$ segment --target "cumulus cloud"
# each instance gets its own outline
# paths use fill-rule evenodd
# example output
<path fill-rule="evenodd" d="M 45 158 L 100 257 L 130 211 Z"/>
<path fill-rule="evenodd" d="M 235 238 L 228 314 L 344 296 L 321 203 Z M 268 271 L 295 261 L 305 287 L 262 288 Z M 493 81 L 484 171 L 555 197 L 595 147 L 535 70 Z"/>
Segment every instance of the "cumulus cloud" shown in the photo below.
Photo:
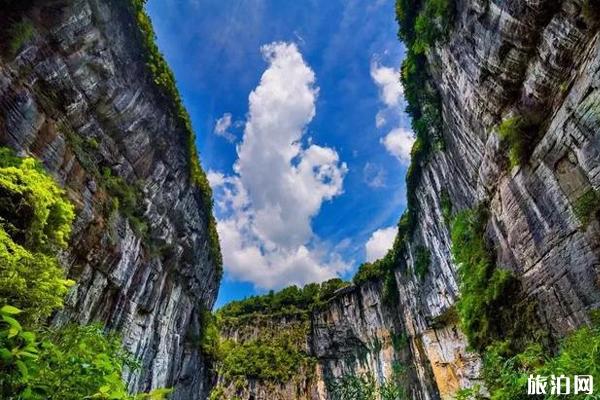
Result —
<path fill-rule="evenodd" d="M 400 79 L 400 71 L 396 69 L 379 65 L 376 61 L 371 63 L 370 73 L 373 80 L 379 88 L 380 98 L 386 106 L 391 107 L 399 106 L 401 100 L 403 95 L 403 88 Z"/>
<path fill-rule="evenodd" d="M 392 227 L 382 228 L 374 231 L 365 245 L 366 255 L 366 261 L 372 262 L 385 256 L 388 250 L 392 248 L 397 231 L 396 226 L 390 226 Z"/>
<path fill-rule="evenodd" d="M 234 174 L 229 177 L 211 170 L 208 177 L 214 190 L 219 217 L 218 227 L 226 270 L 233 279 L 249 281 L 262 288 L 275 288 L 294 283 L 298 284 L 327 279 L 338 275 L 349 268 L 338 254 L 315 246 L 316 239 L 311 227 L 311 219 L 317 215 L 323 203 L 343 193 L 343 180 L 348 168 L 334 149 L 320 146 L 309 141 L 304 145 L 302 141 L 307 125 L 315 116 L 315 104 L 318 94 L 314 72 L 304 61 L 296 45 L 292 43 L 276 42 L 261 47 L 261 51 L 269 65 L 263 74 L 259 84 L 249 95 L 249 110 L 243 138 L 237 149 L 238 158 L 234 166 Z"/>
<path fill-rule="evenodd" d="M 394 155 L 401 163 L 407 165 L 410 161 L 410 152 L 415 139 L 412 131 L 400 127 L 391 130 L 385 137 L 380 140 L 390 154 Z"/>
<path fill-rule="evenodd" d="M 229 131 L 229 129 L 232 125 L 232 113 L 224 113 L 223 116 L 218 119 L 215 124 L 214 131 L 215 134 L 224 138 L 231 143 L 235 141 L 236 138 L 234 134 Z"/>

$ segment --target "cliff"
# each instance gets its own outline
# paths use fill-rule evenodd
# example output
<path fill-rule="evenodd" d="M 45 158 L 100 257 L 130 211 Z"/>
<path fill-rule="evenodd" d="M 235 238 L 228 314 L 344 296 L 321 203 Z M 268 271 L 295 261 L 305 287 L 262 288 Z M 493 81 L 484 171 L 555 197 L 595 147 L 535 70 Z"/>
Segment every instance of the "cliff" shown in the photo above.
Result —
<path fill-rule="evenodd" d="M 173 386 L 173 399 L 363 399 L 378 398 L 449 399 L 465 388 L 492 387 L 486 379 L 484 360 L 493 351 L 505 358 L 520 354 L 534 339 L 549 355 L 560 353 L 562 339 L 593 323 L 600 305 L 600 12 L 596 0 L 521 2 L 398 0 L 401 35 L 408 49 L 402 77 L 417 140 L 407 178 L 408 210 L 400 221 L 397 242 L 385 259 L 363 266 L 350 286 L 338 281 L 283 291 L 285 295 L 266 295 L 247 308 L 216 315 L 222 343 L 214 349 L 204 338 L 213 321 L 206 317 L 215 300 L 221 275 L 220 257 L 210 207 L 210 190 L 197 162 L 190 122 L 175 88 L 173 77 L 152 41 L 151 28 L 138 0 L 3 1 L 0 57 L 0 145 L 37 158 L 64 188 L 77 210 L 72 237 L 60 260 L 76 284 L 51 324 L 98 322 L 121 333 L 124 345 L 141 363 L 141 368 L 124 373 L 131 392 Z M 508 342 L 514 347 L 501 354 L 498 344 Z M 598 340 L 595 336 L 585 330 L 584 341 Z"/>
<path fill-rule="evenodd" d="M 581 327 L 590 326 L 600 305 L 600 226 L 599 222 L 600 196 L 600 21 L 597 3 L 590 1 L 497 2 L 470 0 L 437 3 L 399 0 L 398 5 L 402 37 L 410 47 L 402 78 L 417 137 L 408 182 L 409 209 L 400 222 L 398 239 L 390 255 L 373 267 L 375 271 L 311 311 L 307 353 L 315 359 L 318 392 L 280 398 L 372 398 L 356 394 L 345 397 L 327 391 L 329 381 L 353 385 L 346 377 L 370 377 L 379 388 L 394 379 L 412 399 L 450 399 L 466 388 L 486 387 L 482 359 L 503 339 L 516 348 L 537 342 L 550 355 L 558 351 L 562 338 Z M 431 18 L 430 33 L 414 25 L 417 14 Z M 264 392 L 241 398 L 268 399 Z M 394 365 L 403 365 L 400 376 L 394 373 Z M 472 309 L 483 312 L 474 321 Z M 469 256 L 470 246 L 481 248 Z M 475 297 L 480 288 L 486 297 Z M 527 388 L 516 388 L 522 395 Z"/>
<path fill-rule="evenodd" d="M 14 149 L 21 155 L 34 155 L 67 191 L 77 210 L 69 249 L 61 255 L 62 264 L 68 269 L 68 277 L 76 281 L 62 310 L 53 318 L 53 324 L 100 322 L 109 329 L 120 332 L 125 346 L 141 363 L 141 368 L 126 374 L 127 386 L 134 392 L 160 387 L 174 387 L 173 399 L 204 399 L 212 385 L 209 367 L 194 338 L 201 335 L 201 310 L 211 309 L 215 300 L 221 275 L 220 259 L 213 250 L 210 193 L 192 174 L 198 173 L 190 128 L 182 117 L 179 100 L 160 87 L 149 67 L 148 27 L 141 26 L 136 2 L 92 0 L 72 1 L 3 2 L 3 14 L 0 18 L 3 41 L 0 63 L 0 144 Z"/>

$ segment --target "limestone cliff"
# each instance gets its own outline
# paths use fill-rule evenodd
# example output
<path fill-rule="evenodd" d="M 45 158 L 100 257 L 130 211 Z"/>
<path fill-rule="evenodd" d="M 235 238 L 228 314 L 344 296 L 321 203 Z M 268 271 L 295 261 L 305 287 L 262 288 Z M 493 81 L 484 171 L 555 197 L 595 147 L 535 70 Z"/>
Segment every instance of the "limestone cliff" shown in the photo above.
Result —
<path fill-rule="evenodd" d="M 126 379 L 131 391 L 162 387 L 175 387 L 174 399 L 206 399 L 212 380 L 208 366 L 196 343 L 201 329 L 200 316 L 203 309 L 211 309 L 216 297 L 221 274 L 219 262 L 211 251 L 210 208 L 206 208 L 206 192 L 191 180 L 193 150 L 189 145 L 190 133 L 177 112 L 178 104 L 155 83 L 147 64 L 147 50 L 133 3 L 128 1 L 74 0 L 53 1 L 4 2 L 0 24 L 3 40 L 0 68 L 0 144 L 37 157 L 59 182 L 67 188 L 69 196 L 76 205 L 77 216 L 69 250 L 61 256 L 69 276 L 77 282 L 67 299 L 65 308 L 55 316 L 54 323 L 98 321 L 122 334 L 125 346 L 142 363 L 142 368 L 127 374 Z"/>
<path fill-rule="evenodd" d="M 309 353 L 316 361 L 317 393 L 280 398 L 328 398 L 326 381 L 348 375 L 371 374 L 380 385 L 392 376 L 395 361 L 406 366 L 403 385 L 413 399 L 451 399 L 459 389 L 481 383 L 481 355 L 469 350 L 466 336 L 461 330 L 455 307 L 459 294 L 458 266 L 453 262 L 448 218 L 460 211 L 485 203 L 489 214 L 482 233 L 498 268 L 510 270 L 519 283 L 519 290 L 510 297 L 517 304 L 531 307 L 530 323 L 547 333 L 551 342 L 590 322 L 590 313 L 600 307 L 600 224 L 598 220 L 600 177 L 600 19 L 596 2 L 574 0 L 533 2 L 463 0 L 451 3 L 453 17 L 446 35 L 425 51 L 428 83 L 439 95 L 442 118 L 436 144 L 426 157 L 412 161 L 421 174 L 408 195 L 413 196 L 414 228 L 408 234 L 394 266 L 395 287 L 392 305 L 386 305 L 384 283 L 380 278 L 338 291 L 336 296 L 310 314 Z M 510 137 L 505 136 L 506 126 L 515 121 L 528 121 L 518 132 L 529 140 L 516 151 Z M 395 335 L 406 337 L 406 347 L 393 345 Z M 269 395 L 255 394 L 245 398 L 268 399 Z M 418 265 L 425 252 L 428 268 Z"/>

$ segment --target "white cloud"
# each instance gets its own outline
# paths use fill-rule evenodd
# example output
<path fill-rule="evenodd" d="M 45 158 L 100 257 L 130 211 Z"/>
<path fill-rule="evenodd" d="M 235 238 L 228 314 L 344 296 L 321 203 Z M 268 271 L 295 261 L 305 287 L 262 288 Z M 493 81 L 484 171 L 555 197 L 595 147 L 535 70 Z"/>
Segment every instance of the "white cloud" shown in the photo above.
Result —
<path fill-rule="evenodd" d="M 394 155 L 401 163 L 407 165 L 410 161 L 410 152 L 415 139 L 412 131 L 398 127 L 399 128 L 392 129 L 385 137 L 380 140 L 390 154 Z"/>
<path fill-rule="evenodd" d="M 372 262 L 385 256 L 388 250 L 392 248 L 397 233 L 397 229 L 394 225 L 386 228 L 382 228 L 375 231 L 373 233 L 365 245 L 366 255 L 366 261 Z"/>
<path fill-rule="evenodd" d="M 384 145 L 388 152 L 394 156 L 403 164 L 407 165 L 410 161 L 410 152 L 415 139 L 411 131 L 402 127 L 405 118 L 405 114 L 401 107 L 403 96 L 403 89 L 400 79 L 400 70 L 380 65 L 376 60 L 371 63 L 371 77 L 379 89 L 380 99 L 384 106 L 376 115 L 375 120 L 375 124 L 378 129 L 388 125 L 396 126 L 385 136 L 379 140 Z"/>
<path fill-rule="evenodd" d="M 376 188 L 380 188 L 385 187 L 386 175 L 384 169 L 380 165 L 376 165 L 367 161 L 363 169 L 363 177 L 365 182 L 369 187 Z"/>
<path fill-rule="evenodd" d="M 376 115 L 376 120 L 375 118 L 376 123 L 376 127 L 379 128 L 385 125 L 386 123 L 387 122 L 383 111 L 380 110 Z"/>
<path fill-rule="evenodd" d="M 214 131 L 215 134 L 224 138 L 231 143 L 235 141 L 236 137 L 233 133 L 229 132 L 229 129 L 232 125 L 232 113 L 224 113 L 223 116 L 218 119 L 215 124 Z"/>
<path fill-rule="evenodd" d="M 343 181 L 347 168 L 334 149 L 310 143 L 305 145 L 301 143 L 308 123 L 313 119 L 318 92 L 313 71 L 304 61 L 296 45 L 292 43 L 275 42 L 261 48 L 264 58 L 270 64 L 262 75 L 259 85 L 249 94 L 249 111 L 243 138 L 237 149 L 238 159 L 234 165 L 234 175 L 227 176 L 214 172 L 209 172 L 209 179 L 215 191 L 216 203 L 221 216 L 218 225 L 226 270 L 233 279 L 247 280 L 262 288 L 274 288 L 294 283 L 299 284 L 331 278 L 345 271 L 348 267 L 335 252 L 316 248 L 311 223 L 312 218 L 317 215 L 323 203 L 343 193 Z"/>
<path fill-rule="evenodd" d="M 384 104 L 389 107 L 395 107 L 399 106 L 403 95 L 403 88 L 400 79 L 400 71 L 396 69 L 379 65 L 377 62 L 372 62 L 370 70 L 371 76 L 378 87 L 380 91 L 380 97 Z"/>

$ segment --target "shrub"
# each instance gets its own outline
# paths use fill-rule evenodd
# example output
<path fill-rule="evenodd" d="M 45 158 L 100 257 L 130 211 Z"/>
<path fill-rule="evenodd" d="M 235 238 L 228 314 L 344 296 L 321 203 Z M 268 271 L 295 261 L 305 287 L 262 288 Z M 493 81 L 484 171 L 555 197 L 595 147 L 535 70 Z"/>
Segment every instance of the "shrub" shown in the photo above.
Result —
<path fill-rule="evenodd" d="M 9 28 L 8 35 L 9 40 L 8 45 L 8 51 L 10 56 L 15 57 L 22 48 L 26 44 L 31 41 L 34 36 L 35 32 L 33 25 L 30 20 L 22 20 L 22 21 L 15 23 Z"/>
<path fill-rule="evenodd" d="M 385 271 L 380 267 L 380 263 L 374 262 L 375 263 L 365 262 L 359 266 L 357 273 L 353 276 L 353 281 L 356 285 L 365 282 L 380 279 L 385 275 Z"/>
<path fill-rule="evenodd" d="M 37 333 L 25 330 L 15 318 L 22 312 L 14 307 L 4 306 L 0 311 L 1 320 L 0 325 L 0 393 L 4 398 L 27 399 L 39 400 L 53 398 L 64 400 L 78 400 L 86 398 L 93 398 L 119 400 L 149 399 L 156 400 L 163 399 L 171 390 L 159 389 L 151 393 L 135 396 L 129 395 L 126 387 L 121 378 L 124 368 L 136 369 L 138 365 L 132 357 L 122 349 L 121 340 L 117 335 L 111 334 L 106 335 L 99 325 L 82 326 L 72 325 L 55 330 L 47 330 Z"/>
<path fill-rule="evenodd" d="M 526 164 L 535 146 L 538 136 L 539 130 L 539 126 L 522 116 L 517 116 L 504 120 L 498 127 L 499 135 L 502 141 L 508 144 L 510 166 L 512 167 Z"/>
<path fill-rule="evenodd" d="M 326 380 L 326 384 L 331 400 L 400 400 L 406 398 L 406 391 L 399 383 L 394 380 L 398 378 L 395 376 L 388 380 L 384 380 L 380 385 L 377 385 L 372 375 L 368 374 L 356 375 L 350 374 L 346 374 L 339 378 Z"/>
<path fill-rule="evenodd" d="M 231 380 L 236 377 L 240 377 L 248 379 L 257 379 L 283 383 L 288 381 L 301 372 L 309 373 L 314 366 L 315 360 L 307 354 L 304 348 L 309 327 L 308 321 L 301 321 L 295 323 L 275 328 L 268 331 L 263 329 L 260 336 L 246 341 L 238 342 L 226 339 L 223 343 L 223 351 L 224 357 L 219 366 L 220 375 L 227 380 Z"/>
<path fill-rule="evenodd" d="M 201 312 L 201 334 L 200 345 L 203 354 L 213 361 L 219 361 L 223 356 L 221 346 L 220 332 L 217 317 L 208 310 L 204 309 Z"/>
<path fill-rule="evenodd" d="M 327 383 L 327 387 L 332 400 L 375 400 L 377 395 L 375 381 L 372 376 L 367 374 L 359 376 L 348 374 Z"/>
<path fill-rule="evenodd" d="M 64 192 L 48 174 L 43 169 L 37 161 L 31 158 L 18 158 L 8 149 L 0 147 L 0 225 L 17 243 L 32 250 L 50 252 L 66 246 L 71 230 L 71 224 L 74 217 L 74 208 L 65 197 Z"/>
<path fill-rule="evenodd" d="M 496 342 L 489 346 L 484 355 L 484 363 L 483 376 L 492 399 L 497 400 L 515 400 L 527 398 L 527 382 L 530 374 L 550 377 L 550 376 L 563 374 L 570 377 L 577 375 L 591 375 L 595 377 L 600 376 L 600 328 L 596 325 L 592 327 L 582 327 L 567 336 L 561 343 L 557 352 L 553 355 L 537 343 L 532 342 L 521 351 L 517 353 L 512 352 L 510 344 L 506 341 Z M 545 398 L 555 398 L 549 394 Z"/>
<path fill-rule="evenodd" d="M 452 210 L 453 206 L 447 190 L 442 190 L 440 193 L 440 205 L 442 214 L 445 224 L 449 226 L 451 222 L 452 218 Z"/>
<path fill-rule="evenodd" d="M 453 12 L 451 0 L 425 0 L 422 10 L 416 18 L 414 26 L 415 38 L 412 48 L 417 53 L 424 53 L 436 42 L 442 39 L 449 30 Z"/>
<path fill-rule="evenodd" d="M 588 189 L 583 195 L 579 197 L 575 203 L 573 208 L 575 214 L 583 226 L 586 228 L 593 219 L 598 217 L 600 210 L 600 191 L 593 189 Z"/>
<path fill-rule="evenodd" d="M 415 251 L 414 267 L 414 271 L 417 277 L 422 280 L 429 271 L 430 261 L 430 252 L 426 247 L 422 246 L 418 246 Z"/>
<path fill-rule="evenodd" d="M 119 210 L 123 216 L 127 218 L 130 223 L 132 228 L 137 235 L 144 239 L 148 239 L 148 226 L 144 214 L 144 208 L 143 197 L 141 189 L 138 185 L 133 185 L 129 184 L 121 177 L 113 174 L 109 168 L 104 168 L 102 172 L 101 184 L 112 198 L 112 205 L 113 210 Z"/>
<path fill-rule="evenodd" d="M 73 207 L 65 197 L 64 192 L 34 159 L 16 157 L 8 149 L 0 149 L 0 304 L 13 304 L 24 311 L 23 319 L 30 324 L 48 317 L 53 310 L 62 307 L 63 298 L 72 282 L 65 279 L 63 270 L 55 256 L 57 250 L 66 246 L 74 216 Z"/>
<path fill-rule="evenodd" d="M 484 233 L 487 220 L 487 210 L 483 205 L 474 209 L 462 211 L 455 216 L 451 227 L 452 249 L 453 260 L 458 266 L 458 273 L 460 284 L 460 297 L 456 304 L 462 330 L 466 335 L 471 346 L 476 349 L 481 350 L 495 339 L 501 338 L 503 329 L 501 325 L 503 320 L 512 310 L 511 295 L 515 292 L 517 281 L 509 271 L 496 268 L 493 255 L 485 241 Z"/>

